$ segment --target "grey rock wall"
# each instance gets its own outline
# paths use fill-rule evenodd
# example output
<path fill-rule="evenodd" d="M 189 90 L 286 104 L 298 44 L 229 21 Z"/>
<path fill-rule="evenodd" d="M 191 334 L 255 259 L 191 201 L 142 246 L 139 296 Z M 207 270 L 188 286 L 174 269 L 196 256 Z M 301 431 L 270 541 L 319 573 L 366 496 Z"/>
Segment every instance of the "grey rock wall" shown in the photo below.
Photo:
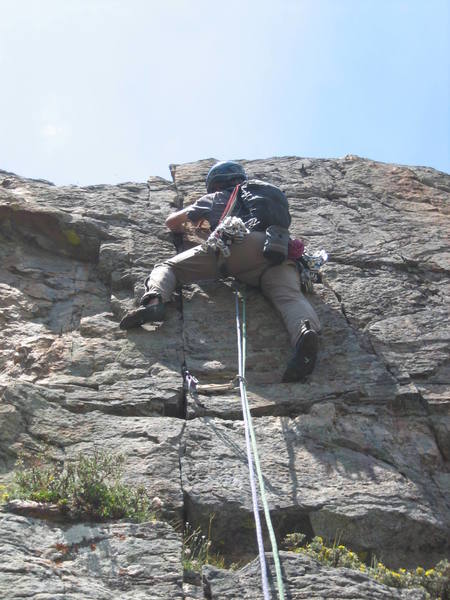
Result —
<path fill-rule="evenodd" d="M 0 588 L 11 590 L 5 598 L 261 598 L 256 562 L 235 573 L 206 568 L 202 587 L 183 582 L 180 536 L 172 526 L 185 520 L 206 530 L 212 513 L 214 546 L 231 561 L 253 559 L 256 549 L 239 393 L 231 383 L 237 372 L 234 296 L 228 283 L 203 282 L 178 291 L 164 323 L 124 333 L 117 327 L 122 314 L 136 303 L 143 290 L 143 280 L 154 265 L 175 253 L 174 240 L 163 224 L 167 214 L 201 196 L 212 159 L 171 167 L 173 183 L 151 176 L 146 184 L 127 183 L 115 186 L 61 187 L 0 171 L 0 483 L 10 482 L 19 452 L 35 454 L 43 449 L 58 460 L 97 448 L 124 454 L 128 482 L 143 484 L 164 502 L 162 517 L 171 524 L 66 525 L 0 511 Z M 350 156 L 339 160 L 284 158 L 242 162 L 251 176 L 271 181 L 287 192 L 293 218 L 292 233 L 315 249 L 326 248 L 331 258 L 311 299 L 323 323 L 318 366 L 307 384 L 280 384 L 280 376 L 291 351 L 280 318 L 256 289 L 247 290 L 248 334 L 247 380 L 248 392 L 273 521 L 279 538 L 292 530 L 327 537 L 377 556 L 393 567 L 430 566 L 448 554 L 449 526 L 450 393 L 448 305 L 450 176 L 427 168 L 390 165 Z M 305 558 L 283 554 L 287 586 L 293 598 L 421 598 L 414 592 L 396 592 L 346 570 L 330 571 Z M 197 399 L 185 394 L 181 373 L 184 365 L 201 381 Z M 205 236 L 205 232 L 189 231 L 183 242 L 188 246 Z"/>
<path fill-rule="evenodd" d="M 82 524 L 69 527 L 55 527 L 38 520 L 15 515 L 0 514 L 0 578 L 3 598 L 13 599 L 34 598 L 41 600 L 110 600 L 117 597 L 126 600 L 137 600 L 152 598 L 156 600 L 183 599 L 182 582 L 182 571 L 179 560 L 181 545 L 178 537 L 170 526 L 163 523 L 134 525 L 124 524 L 89 526 Z"/>

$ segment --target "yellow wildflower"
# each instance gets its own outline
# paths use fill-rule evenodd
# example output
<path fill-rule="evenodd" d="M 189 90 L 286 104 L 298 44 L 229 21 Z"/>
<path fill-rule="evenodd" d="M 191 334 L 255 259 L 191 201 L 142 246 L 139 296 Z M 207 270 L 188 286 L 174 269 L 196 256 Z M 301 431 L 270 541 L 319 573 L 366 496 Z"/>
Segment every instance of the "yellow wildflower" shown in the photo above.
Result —
<path fill-rule="evenodd" d="M 424 570 L 422 567 L 417 567 L 416 570 L 416 574 L 419 575 L 423 575 L 425 571 Z"/>
<path fill-rule="evenodd" d="M 430 569 L 426 571 L 425 574 L 426 577 L 431 577 L 435 573 L 434 569 Z"/>

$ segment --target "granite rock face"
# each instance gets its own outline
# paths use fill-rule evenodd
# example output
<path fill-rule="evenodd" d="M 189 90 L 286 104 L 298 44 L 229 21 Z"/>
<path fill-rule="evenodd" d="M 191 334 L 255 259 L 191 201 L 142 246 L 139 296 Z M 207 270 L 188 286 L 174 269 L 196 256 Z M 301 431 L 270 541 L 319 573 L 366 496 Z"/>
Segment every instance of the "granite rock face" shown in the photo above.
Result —
<path fill-rule="evenodd" d="M 17 600 L 28 598 L 72 600 L 110 600 L 114 598 L 135 599 L 153 598 L 157 600 L 183 599 L 182 582 L 183 577 L 180 562 L 181 540 L 171 527 L 163 523 L 96 525 L 81 524 L 68 527 L 55 527 L 41 521 L 20 516 L 0 514 L 0 578 L 2 586 L 2 597 Z"/>
<path fill-rule="evenodd" d="M 129 523 L 68 525 L 0 511 L 0 587 L 11 589 L 10 598 L 261 598 L 257 561 L 234 573 L 205 567 L 202 587 L 183 580 L 179 523 L 186 520 L 206 531 L 213 514 L 213 545 L 230 562 L 254 559 L 256 547 L 240 397 L 234 381 L 237 370 L 234 298 L 229 282 L 201 282 L 178 291 L 163 323 L 125 332 L 117 327 L 122 315 L 139 301 L 146 275 L 156 263 L 205 237 L 207 232 L 190 229 L 181 241 L 165 229 L 165 217 L 204 194 L 204 178 L 214 160 L 171 166 L 173 182 L 151 176 L 146 184 L 127 183 L 114 186 L 62 187 L 0 171 L 0 484 L 11 481 L 18 455 L 46 451 L 54 460 L 72 459 L 95 448 L 124 454 L 126 482 L 143 485 L 163 502 L 162 523 L 135 525 Z M 310 298 L 322 322 L 319 362 L 307 384 L 280 384 L 281 375 L 290 354 L 288 338 L 278 315 L 256 288 L 247 290 L 247 374 L 248 393 L 274 527 L 279 539 L 293 531 L 322 536 L 383 559 L 390 567 L 430 566 L 448 554 L 450 534 L 450 377 L 448 312 L 450 253 L 448 244 L 450 176 L 428 168 L 397 166 L 349 156 L 335 160 L 290 157 L 241 162 L 251 176 L 273 182 L 286 192 L 291 206 L 293 237 L 301 237 L 311 249 L 325 248 L 329 254 L 322 281 Z M 325 569 L 307 558 L 282 553 L 286 584 L 292 598 L 422 598 L 421 592 L 392 590 L 350 571 Z M 185 393 L 182 375 L 184 366 L 201 381 L 197 397 Z"/>

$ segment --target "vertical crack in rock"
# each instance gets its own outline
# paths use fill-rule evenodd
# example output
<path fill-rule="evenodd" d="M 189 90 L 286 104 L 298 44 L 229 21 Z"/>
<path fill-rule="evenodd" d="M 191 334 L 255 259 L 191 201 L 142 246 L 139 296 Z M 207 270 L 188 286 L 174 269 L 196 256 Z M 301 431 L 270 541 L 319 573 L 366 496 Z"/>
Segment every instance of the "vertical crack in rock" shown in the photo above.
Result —
<path fill-rule="evenodd" d="M 178 295 L 176 301 L 181 320 L 182 359 L 182 363 L 180 367 L 180 371 L 183 383 L 183 394 L 182 417 L 185 420 L 180 437 L 179 456 L 179 462 L 178 464 L 183 505 L 180 527 L 181 535 L 184 536 L 186 525 L 189 519 L 186 501 L 186 493 L 184 487 L 184 479 L 182 462 L 185 452 L 185 446 L 184 435 L 186 427 L 188 396 L 188 390 L 186 389 L 185 372 L 187 368 L 186 361 L 186 354 L 184 328 L 184 301 L 182 287 L 179 287 L 177 291 Z M 175 165 L 170 165 L 170 170 L 174 185 L 177 192 L 177 198 L 178 210 L 183 209 L 183 199 L 178 190 L 175 179 Z M 175 252 L 179 253 L 183 251 L 183 235 L 174 233 L 172 236 Z M 184 590 L 192 582 L 186 578 L 183 566 L 183 600 L 192 600 L 192 595 Z M 197 590 L 197 586 L 195 586 L 194 590 Z M 196 592 L 195 597 L 198 597 Z"/>
<path fill-rule="evenodd" d="M 181 318 L 181 327 L 182 347 L 183 357 L 182 355 L 181 375 L 183 383 L 183 396 L 182 413 L 182 417 L 185 421 L 187 418 L 187 413 L 188 395 L 189 391 L 187 390 L 186 385 L 185 373 L 187 369 L 186 360 L 186 355 L 184 339 L 184 313 L 183 309 L 184 301 L 182 292 L 181 288 L 178 289 L 179 295 L 177 299 L 177 305 L 178 305 Z"/>
<path fill-rule="evenodd" d="M 351 322 L 346 314 L 345 307 L 341 294 L 334 289 L 330 282 L 325 279 L 323 282 L 326 287 L 332 291 L 338 302 L 342 313 L 347 323 L 351 328 L 352 326 Z"/>

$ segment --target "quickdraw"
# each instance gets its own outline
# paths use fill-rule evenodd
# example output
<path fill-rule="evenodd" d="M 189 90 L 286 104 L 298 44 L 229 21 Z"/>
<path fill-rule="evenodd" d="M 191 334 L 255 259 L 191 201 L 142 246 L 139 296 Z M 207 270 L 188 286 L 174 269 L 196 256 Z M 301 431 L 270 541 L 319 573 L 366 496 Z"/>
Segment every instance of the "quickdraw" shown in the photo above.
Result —
<path fill-rule="evenodd" d="M 311 253 L 306 249 L 300 258 L 296 260 L 297 267 L 299 272 L 301 285 L 303 292 L 312 293 L 313 291 L 313 283 L 321 283 L 321 267 L 328 261 L 328 255 L 324 249 Z"/>
<path fill-rule="evenodd" d="M 193 399 L 197 399 L 198 395 L 198 391 L 197 387 L 199 383 L 198 379 L 190 373 L 188 369 L 184 366 L 183 370 L 184 386 L 188 393 Z"/>

